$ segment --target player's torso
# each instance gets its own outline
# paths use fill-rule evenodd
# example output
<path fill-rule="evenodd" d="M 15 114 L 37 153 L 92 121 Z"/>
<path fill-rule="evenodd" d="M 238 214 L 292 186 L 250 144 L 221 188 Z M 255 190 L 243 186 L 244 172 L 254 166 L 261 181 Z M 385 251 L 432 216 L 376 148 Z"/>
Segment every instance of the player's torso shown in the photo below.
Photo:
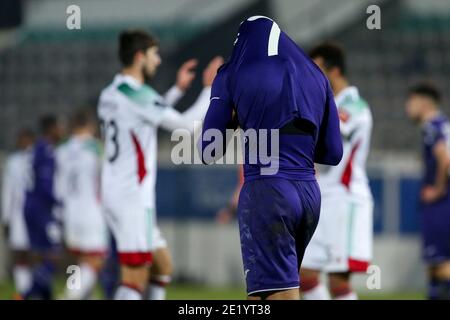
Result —
<path fill-rule="evenodd" d="M 22 211 L 23 203 L 25 196 L 31 173 L 31 150 L 21 151 L 16 152 L 9 157 L 7 167 L 9 171 L 8 174 L 10 178 L 12 191 L 11 196 L 12 197 L 11 201 L 14 211 L 18 212 L 18 213 Z"/>
<path fill-rule="evenodd" d="M 145 188 L 145 193 L 151 193 L 154 187 L 156 178 L 157 138 L 157 127 L 145 122 L 130 111 L 130 104 L 134 103 L 121 87 L 122 82 L 116 81 L 103 91 L 98 109 L 102 130 L 104 142 L 104 154 L 102 174 L 102 183 L 103 189 L 107 189 L 114 192 L 122 191 L 126 193 L 142 192 Z"/>
<path fill-rule="evenodd" d="M 39 186 L 37 183 L 37 179 L 42 179 L 43 177 L 49 179 L 54 179 L 53 172 L 47 172 L 55 167 L 55 149 L 53 145 L 41 139 L 37 141 L 30 152 L 29 161 L 29 166 L 27 184 L 26 188 L 27 192 L 26 194 L 28 198 L 34 200 L 39 201 L 42 190 L 39 190 Z M 47 176 L 51 175 L 51 177 Z"/>
<path fill-rule="evenodd" d="M 441 138 L 443 138 L 450 153 L 450 123 L 447 118 L 443 115 L 439 115 L 433 119 L 425 124 L 422 130 L 423 149 L 424 165 L 424 170 L 423 183 L 427 185 L 433 185 L 435 181 L 437 166 L 437 161 L 434 154 L 433 150 L 437 142 L 439 142 Z"/>
<path fill-rule="evenodd" d="M 366 171 L 366 163 L 370 147 L 371 134 L 373 125 L 371 112 L 368 105 L 360 96 L 356 87 L 349 87 L 336 96 L 336 104 L 339 110 L 341 121 L 341 131 L 343 142 L 343 156 L 339 165 L 334 167 L 326 166 L 319 166 L 318 182 L 319 182 L 323 196 L 331 195 L 346 194 L 372 198 Z"/>
<path fill-rule="evenodd" d="M 57 172 L 58 177 L 57 182 L 57 191 L 61 193 L 60 196 L 63 200 L 65 210 L 71 210 L 78 211 L 81 207 L 85 210 L 91 209 L 98 209 L 99 205 L 100 161 L 100 149 L 97 141 L 93 138 L 79 138 L 73 137 L 57 150 L 58 167 Z"/>

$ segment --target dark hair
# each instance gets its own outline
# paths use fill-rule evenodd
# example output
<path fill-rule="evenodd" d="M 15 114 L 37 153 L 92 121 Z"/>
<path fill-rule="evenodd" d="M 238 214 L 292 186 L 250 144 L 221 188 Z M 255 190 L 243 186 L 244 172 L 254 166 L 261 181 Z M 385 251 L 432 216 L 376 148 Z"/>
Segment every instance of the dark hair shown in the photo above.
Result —
<path fill-rule="evenodd" d="M 319 57 L 323 59 L 326 67 L 328 69 L 335 67 L 339 68 L 342 74 L 345 75 L 346 73 L 346 68 L 345 55 L 344 50 L 337 44 L 329 42 L 318 45 L 309 52 L 311 58 L 314 59 Z"/>
<path fill-rule="evenodd" d="M 58 123 L 58 120 L 56 116 L 52 114 L 50 114 L 43 116 L 40 120 L 40 130 L 42 134 L 46 134 L 50 132 Z"/>
<path fill-rule="evenodd" d="M 78 110 L 72 115 L 70 124 L 71 124 L 72 129 L 77 129 L 85 127 L 92 122 L 93 122 L 93 117 L 91 113 L 89 111 L 85 110 Z"/>
<path fill-rule="evenodd" d="M 123 66 L 128 66 L 132 64 L 136 53 L 141 51 L 144 52 L 150 48 L 158 45 L 157 39 L 149 33 L 143 30 L 127 30 L 120 33 L 119 39 L 119 58 Z"/>
<path fill-rule="evenodd" d="M 441 101 L 442 97 L 440 92 L 437 88 L 437 87 L 430 83 L 422 82 L 424 83 L 421 83 L 417 84 L 409 89 L 409 95 L 417 95 L 424 96 L 430 98 L 438 105 Z"/>

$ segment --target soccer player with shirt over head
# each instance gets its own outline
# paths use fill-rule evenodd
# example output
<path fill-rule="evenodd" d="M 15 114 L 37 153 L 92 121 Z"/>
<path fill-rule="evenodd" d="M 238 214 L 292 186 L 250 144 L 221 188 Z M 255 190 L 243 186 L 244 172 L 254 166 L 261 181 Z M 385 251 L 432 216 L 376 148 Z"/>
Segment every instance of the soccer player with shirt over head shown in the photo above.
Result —
<path fill-rule="evenodd" d="M 340 119 L 340 133 L 342 137 L 344 151 L 341 163 L 334 167 L 319 167 L 318 174 L 318 180 L 322 194 L 321 217 L 316 231 L 306 251 L 301 272 L 302 280 L 301 290 L 305 299 L 323 300 L 330 299 L 330 294 L 324 284 L 319 282 L 320 271 L 328 273 L 330 291 L 334 299 L 345 300 L 353 300 L 358 298 L 351 286 L 351 274 L 357 272 L 366 272 L 372 258 L 373 218 L 373 201 L 366 171 L 366 162 L 369 151 L 372 128 L 372 116 L 368 105 L 360 95 L 358 89 L 350 84 L 346 77 L 345 53 L 338 45 L 331 43 L 326 43 L 311 49 L 310 56 L 328 77 L 334 93 Z"/>
<path fill-rule="evenodd" d="M 299 299 L 299 270 L 305 250 L 315 230 L 320 215 L 320 191 L 315 177 L 314 162 L 336 166 L 342 158 L 342 144 L 339 128 L 339 118 L 329 82 L 318 67 L 278 26 L 272 19 L 261 16 L 254 16 L 241 23 L 231 57 L 220 69 L 213 83 L 210 106 L 204 121 L 201 143 L 202 159 L 205 163 L 212 163 L 225 153 L 226 143 L 220 148 L 216 138 L 210 141 L 208 135 L 220 131 L 225 139 L 228 129 L 236 129 L 236 121 L 245 135 L 244 148 L 244 184 L 239 196 L 238 215 L 243 262 L 249 299 Z M 277 166 L 273 166 L 263 154 L 253 154 L 255 149 L 267 148 Z M 266 129 L 269 135 L 279 133 L 278 141 L 267 140 Z M 259 135 L 258 141 L 251 141 L 247 133 Z"/>
<path fill-rule="evenodd" d="M 19 132 L 17 139 L 17 151 L 15 151 L 7 158 L 3 173 L 2 190 L 2 222 L 7 230 L 8 245 L 13 255 L 13 268 L 12 273 L 17 295 L 16 298 L 20 299 L 30 286 L 31 282 L 30 258 L 29 251 L 30 247 L 29 242 L 28 235 L 24 219 L 24 205 L 27 183 L 30 179 L 29 175 L 29 165 L 31 158 L 31 146 L 33 145 L 34 135 L 30 130 L 24 129 Z"/>
<path fill-rule="evenodd" d="M 449 190 L 450 160 L 450 123 L 448 119 L 438 108 L 441 101 L 441 94 L 435 87 L 426 83 L 416 85 L 410 89 L 408 98 L 406 102 L 406 112 L 409 118 L 422 127 L 423 157 L 424 168 L 420 198 L 420 216 L 422 229 L 423 247 L 423 257 L 428 266 L 428 298 L 433 300 L 438 299 L 446 300 L 450 299 L 450 194 Z"/>
<path fill-rule="evenodd" d="M 100 201 L 100 169 L 101 159 L 100 144 L 94 136 L 95 132 L 95 121 L 87 111 L 78 111 L 73 116 L 71 122 L 72 135 L 64 144 L 57 149 L 57 159 L 56 192 L 63 205 L 61 216 L 63 225 L 65 243 L 70 252 L 77 257 L 80 270 L 80 276 L 82 280 L 79 287 L 72 288 L 66 287 L 64 299 L 74 300 L 89 299 L 97 280 L 97 275 L 102 266 L 104 256 L 108 248 L 108 238 L 106 225 Z"/>
<path fill-rule="evenodd" d="M 224 62 L 219 57 L 212 60 L 203 73 L 203 90 L 194 104 L 185 113 L 180 113 L 171 107 L 181 95 L 184 88 L 171 88 L 165 99 L 144 81 L 153 76 L 161 62 L 158 43 L 153 36 L 142 30 L 129 30 L 121 33 L 119 41 L 119 56 L 123 68 L 110 85 L 102 91 L 98 107 L 98 112 L 105 142 L 101 189 L 103 205 L 106 211 L 106 219 L 116 241 L 121 268 L 121 282 L 114 299 L 137 300 L 142 299 L 147 284 L 154 245 L 160 241 L 154 236 L 160 236 L 160 232 L 156 231 L 155 196 L 157 137 L 158 127 L 171 131 L 180 128 L 194 132 L 194 122 L 202 120 L 208 107 L 211 85 L 218 68 Z M 182 68 L 185 74 L 192 74 L 190 70 L 196 63 L 188 62 Z M 165 249 L 160 267 L 164 267 L 169 259 Z M 161 298 L 161 289 L 156 297 L 150 285 L 149 298 L 157 298 Z M 165 274 L 165 282 L 169 275 Z"/>

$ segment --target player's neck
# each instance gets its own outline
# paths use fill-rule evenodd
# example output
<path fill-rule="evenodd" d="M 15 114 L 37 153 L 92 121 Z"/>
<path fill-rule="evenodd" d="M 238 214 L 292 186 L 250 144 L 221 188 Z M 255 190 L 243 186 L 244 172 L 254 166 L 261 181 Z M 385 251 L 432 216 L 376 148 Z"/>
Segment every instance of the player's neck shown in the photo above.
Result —
<path fill-rule="evenodd" d="M 73 131 L 73 136 L 79 139 L 88 139 L 92 137 L 90 131 L 84 130 Z"/>
<path fill-rule="evenodd" d="M 142 84 L 145 82 L 144 76 L 141 68 L 133 66 L 129 66 L 131 67 L 126 67 L 122 69 L 122 74 L 125 75 L 129 76 L 136 80 L 137 81 Z"/>
<path fill-rule="evenodd" d="M 334 95 L 336 96 L 342 92 L 344 90 L 350 86 L 350 85 L 347 79 L 343 77 L 342 77 L 334 80 L 332 84 L 333 90 Z"/>

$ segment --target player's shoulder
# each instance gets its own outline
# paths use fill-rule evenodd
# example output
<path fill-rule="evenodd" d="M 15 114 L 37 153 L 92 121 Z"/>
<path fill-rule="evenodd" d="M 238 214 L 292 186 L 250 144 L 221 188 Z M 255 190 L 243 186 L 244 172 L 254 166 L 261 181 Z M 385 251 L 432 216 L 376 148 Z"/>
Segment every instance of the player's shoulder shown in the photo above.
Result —
<path fill-rule="evenodd" d="M 7 157 L 5 161 L 5 170 L 13 170 L 18 167 L 22 159 L 20 151 L 15 151 L 10 154 Z"/>
<path fill-rule="evenodd" d="M 124 82 L 117 86 L 117 91 L 125 97 L 129 101 L 139 106 L 143 107 L 151 105 L 161 106 L 165 106 L 164 100 L 158 93 L 158 92 L 149 85 L 145 84 L 139 86 L 135 86 L 127 82 Z"/>
<path fill-rule="evenodd" d="M 128 75 L 119 74 L 115 76 L 114 80 L 111 85 L 104 89 L 103 94 L 105 96 L 111 95 L 115 95 L 115 98 L 120 98 L 124 99 L 123 102 L 127 102 L 131 104 L 143 107 L 147 106 L 152 105 L 164 104 L 164 100 L 162 96 L 153 88 L 147 84 L 141 84 L 135 79 Z"/>
<path fill-rule="evenodd" d="M 359 91 L 357 87 L 353 86 L 346 89 L 342 94 L 337 96 L 338 102 L 338 107 L 343 108 L 353 114 L 356 114 L 370 112 L 370 107 L 368 102 L 361 96 Z"/>
<path fill-rule="evenodd" d="M 423 127 L 423 133 L 424 143 L 428 145 L 434 144 L 440 138 L 445 136 L 445 132 L 444 132 L 449 125 L 449 121 L 445 115 L 438 115 L 438 116 L 425 123 Z"/>
<path fill-rule="evenodd" d="M 98 157 L 101 156 L 102 152 L 102 149 L 100 141 L 95 138 L 89 138 L 82 144 L 83 150 L 87 151 L 89 153 L 94 155 Z"/>
<path fill-rule="evenodd" d="M 70 138 L 64 141 L 55 148 L 55 155 L 58 161 L 59 160 L 60 160 L 66 156 L 69 151 L 71 147 L 72 142 Z"/>

